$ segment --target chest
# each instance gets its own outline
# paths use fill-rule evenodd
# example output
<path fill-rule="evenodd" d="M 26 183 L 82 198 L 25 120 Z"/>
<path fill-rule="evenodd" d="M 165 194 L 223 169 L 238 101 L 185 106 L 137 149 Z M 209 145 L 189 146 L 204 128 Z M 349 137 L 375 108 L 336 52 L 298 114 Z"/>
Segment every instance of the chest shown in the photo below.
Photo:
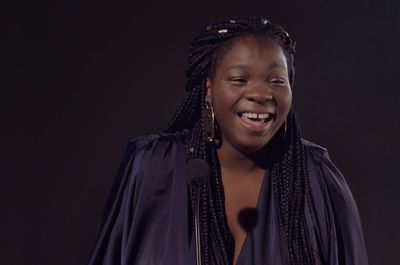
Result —
<path fill-rule="evenodd" d="M 261 170 L 249 175 L 241 177 L 243 178 L 230 177 L 229 174 L 222 172 L 222 181 L 224 186 L 225 202 L 225 209 L 229 228 L 235 242 L 234 264 L 235 264 L 245 240 L 247 232 L 253 229 L 257 222 L 258 218 L 257 203 L 263 179 L 265 174 L 265 170 Z"/>

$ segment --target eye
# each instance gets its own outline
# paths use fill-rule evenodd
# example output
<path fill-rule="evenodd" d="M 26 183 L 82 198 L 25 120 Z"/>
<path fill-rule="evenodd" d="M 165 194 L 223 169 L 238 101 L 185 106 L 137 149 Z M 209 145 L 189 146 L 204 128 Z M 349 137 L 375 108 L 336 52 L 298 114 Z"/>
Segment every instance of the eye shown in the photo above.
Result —
<path fill-rule="evenodd" d="M 286 80 L 284 78 L 278 77 L 273 77 L 275 78 L 271 78 L 269 81 L 269 83 L 273 84 L 271 85 L 282 86 L 286 84 Z"/>
<path fill-rule="evenodd" d="M 232 84 L 237 85 L 245 85 L 247 82 L 248 81 L 247 78 L 240 76 L 235 76 L 237 77 L 233 77 L 229 78 L 229 80 Z"/>

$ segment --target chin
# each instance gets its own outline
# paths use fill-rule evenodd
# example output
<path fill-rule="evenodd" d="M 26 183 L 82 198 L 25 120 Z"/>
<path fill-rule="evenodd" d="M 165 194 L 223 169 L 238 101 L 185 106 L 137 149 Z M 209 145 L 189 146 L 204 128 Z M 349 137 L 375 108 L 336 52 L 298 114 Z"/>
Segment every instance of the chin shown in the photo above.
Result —
<path fill-rule="evenodd" d="M 267 139 L 261 139 L 257 140 L 253 139 L 247 139 L 247 141 L 242 141 L 239 148 L 241 149 L 243 153 L 252 153 L 256 152 L 260 150 L 266 146 L 270 140 L 269 136 Z"/>

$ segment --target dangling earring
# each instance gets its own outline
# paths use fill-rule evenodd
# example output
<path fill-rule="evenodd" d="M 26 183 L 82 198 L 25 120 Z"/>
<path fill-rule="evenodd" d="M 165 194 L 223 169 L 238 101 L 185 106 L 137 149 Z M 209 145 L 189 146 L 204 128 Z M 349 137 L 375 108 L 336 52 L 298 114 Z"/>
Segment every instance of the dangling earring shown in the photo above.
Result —
<path fill-rule="evenodd" d="M 210 142 L 214 141 L 215 122 L 215 120 L 213 108 L 210 102 L 206 101 L 205 103 L 206 107 L 205 120 L 206 131 L 208 138 L 208 139 Z"/>

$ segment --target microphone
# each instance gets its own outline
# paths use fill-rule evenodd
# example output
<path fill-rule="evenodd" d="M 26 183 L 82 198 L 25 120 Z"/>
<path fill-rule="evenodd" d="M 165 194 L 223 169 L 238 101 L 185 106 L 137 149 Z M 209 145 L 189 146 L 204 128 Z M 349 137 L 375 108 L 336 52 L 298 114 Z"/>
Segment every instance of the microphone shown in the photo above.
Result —
<path fill-rule="evenodd" d="M 239 225 L 248 233 L 252 231 L 256 226 L 258 222 L 258 212 L 256 208 L 248 207 L 249 208 L 245 208 L 239 211 L 238 216 Z"/>
<path fill-rule="evenodd" d="M 196 265 L 202 265 L 201 256 L 201 251 L 200 228 L 200 218 L 199 214 L 200 210 L 200 201 L 201 189 L 202 185 L 208 183 L 210 178 L 211 172 L 210 167 L 206 161 L 201 159 L 192 159 L 188 164 L 186 170 L 186 175 L 188 184 L 193 186 L 195 191 L 195 215 L 194 219 L 195 229 L 195 233 Z"/>

